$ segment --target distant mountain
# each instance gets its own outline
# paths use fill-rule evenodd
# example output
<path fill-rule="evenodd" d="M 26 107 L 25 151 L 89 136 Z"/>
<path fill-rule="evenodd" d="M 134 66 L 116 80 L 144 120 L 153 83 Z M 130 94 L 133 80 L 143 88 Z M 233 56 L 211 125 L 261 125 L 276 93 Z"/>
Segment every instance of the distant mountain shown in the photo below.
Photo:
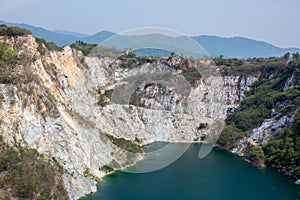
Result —
<path fill-rule="evenodd" d="M 191 37 L 200 44 L 208 51 L 211 56 L 216 56 L 223 55 L 226 57 L 236 57 L 240 58 L 259 57 L 264 57 L 281 56 L 288 52 L 300 52 L 300 49 L 296 48 L 281 48 L 262 41 L 258 41 L 246 38 L 240 37 L 227 38 L 214 36 L 195 36 Z"/>
<path fill-rule="evenodd" d="M 43 28 L 21 23 L 11 23 L 3 21 L 0 20 L 0 24 L 5 24 L 11 26 L 16 26 L 28 29 L 32 31 L 33 36 L 37 37 L 38 38 L 42 38 L 49 42 L 53 42 L 60 46 L 70 45 L 78 40 L 79 40 L 90 43 L 94 43 L 98 44 L 102 42 L 104 40 L 115 34 L 111 32 L 105 31 L 100 32 L 93 35 L 86 35 L 78 33 L 66 31 L 58 30 L 54 31 L 50 31 Z"/>
<path fill-rule="evenodd" d="M 5 24 L 11 26 L 16 26 L 28 29 L 32 31 L 33 36 L 37 37 L 38 38 L 42 38 L 49 42 L 53 42 L 60 46 L 63 46 L 67 44 L 70 44 L 77 40 L 77 37 L 71 35 L 58 33 L 44 29 L 44 28 L 32 26 L 27 24 L 12 23 L 6 22 L 0 20 L 0 24 Z"/>
<path fill-rule="evenodd" d="M 115 33 L 107 31 L 103 31 L 99 32 L 93 35 L 85 37 L 86 38 L 82 38 L 82 41 L 89 43 L 98 44 L 109 38 L 114 35 L 115 35 Z"/>
<path fill-rule="evenodd" d="M 60 30 L 54 30 L 54 32 L 61 34 L 67 35 L 71 35 L 78 38 L 88 37 L 90 35 L 86 34 L 83 34 L 75 32 Z"/>
<path fill-rule="evenodd" d="M 213 57 L 217 57 L 221 55 L 225 57 L 247 58 L 256 57 L 264 57 L 281 56 L 288 52 L 300 52 L 300 48 L 281 48 L 265 42 L 241 37 L 225 38 L 226 37 L 208 36 L 204 35 L 202 36 L 197 36 L 191 37 L 196 41 Z M 54 31 L 50 31 L 40 27 L 37 27 L 26 24 L 13 23 L 5 22 L 0 20 L 0 24 L 4 24 L 12 26 L 17 26 L 31 30 L 34 36 L 39 38 L 43 38 L 49 42 L 53 42 L 60 46 L 69 45 L 73 43 L 78 40 L 89 43 L 99 44 L 111 36 L 115 35 L 115 33 L 107 31 L 102 31 L 97 33 L 93 35 L 87 35 L 68 31 L 58 30 Z M 182 37 L 179 37 L 175 39 L 165 38 L 162 42 L 171 41 L 175 43 L 182 43 Z M 153 40 L 153 35 L 149 35 L 149 41 Z M 156 36 L 157 39 L 164 38 Z M 148 36 L 143 36 L 144 40 Z"/>

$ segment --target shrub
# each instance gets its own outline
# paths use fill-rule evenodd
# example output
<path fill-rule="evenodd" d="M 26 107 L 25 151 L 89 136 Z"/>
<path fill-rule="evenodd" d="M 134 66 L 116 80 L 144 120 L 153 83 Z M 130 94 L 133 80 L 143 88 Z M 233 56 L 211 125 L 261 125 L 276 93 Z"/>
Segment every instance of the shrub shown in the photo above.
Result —
<path fill-rule="evenodd" d="M 0 66 L 2 71 L 7 68 L 12 66 L 15 65 L 18 57 L 18 52 L 15 50 L 9 49 L 7 45 L 2 43 L 0 43 Z"/>
<path fill-rule="evenodd" d="M 31 31 L 23 28 L 12 26 L 7 26 L 3 24 L 1 24 L 0 27 L 0 35 L 3 36 L 21 36 L 28 35 L 32 34 Z"/>
<path fill-rule="evenodd" d="M 83 55 L 85 56 L 89 55 L 92 51 L 92 50 L 96 48 L 98 46 L 95 44 L 90 44 L 80 41 L 76 41 L 76 42 L 70 45 L 70 47 L 82 52 Z"/>
<path fill-rule="evenodd" d="M 300 139 L 299 132 L 294 132 L 296 131 L 292 128 L 289 127 L 281 130 L 276 138 L 270 141 L 265 145 L 263 147 L 264 153 L 266 157 L 266 163 L 271 166 L 272 166 L 285 174 L 287 174 L 296 178 L 300 178 L 299 168 L 300 164 Z M 294 122 L 293 127 L 298 125 L 299 125 L 299 122 Z"/>
<path fill-rule="evenodd" d="M 82 57 L 80 61 L 80 62 L 82 65 L 83 66 L 87 69 L 89 68 L 88 64 L 86 62 L 84 57 Z"/>
<path fill-rule="evenodd" d="M 232 149 L 238 147 L 239 143 L 239 139 L 240 140 L 247 135 L 243 132 L 237 128 L 233 126 L 229 125 L 227 125 L 223 130 L 218 141 L 218 144 L 223 148 L 228 149 Z"/>
<path fill-rule="evenodd" d="M 0 83 L 5 84 L 9 84 L 14 83 L 20 78 L 19 74 L 13 72 L 11 73 L 0 72 Z"/>
<path fill-rule="evenodd" d="M 196 86 L 197 81 L 199 81 L 202 77 L 198 70 L 196 68 L 192 67 L 191 68 L 187 68 L 183 70 L 183 75 L 187 81 L 192 85 L 190 86 Z"/>
<path fill-rule="evenodd" d="M 261 146 L 250 146 L 249 149 L 248 153 L 248 157 L 256 166 L 260 167 L 264 167 L 265 165 L 265 155 L 263 150 Z"/>
<path fill-rule="evenodd" d="M 99 170 L 106 172 L 104 173 L 109 173 L 113 171 L 114 171 L 114 169 L 108 165 L 105 165 L 101 167 L 100 168 Z"/>
<path fill-rule="evenodd" d="M 110 99 L 112 96 L 113 90 L 105 90 L 104 94 L 101 94 L 101 90 L 98 90 L 99 97 L 98 100 L 97 104 L 102 107 L 104 107 L 110 103 Z"/>
<path fill-rule="evenodd" d="M 137 64 L 137 57 L 135 53 L 129 51 L 127 54 L 124 54 L 119 57 L 120 60 L 122 61 L 121 66 L 121 67 L 130 68 L 135 67 Z"/>
<path fill-rule="evenodd" d="M 200 123 L 198 127 L 198 131 L 199 130 L 207 128 L 208 124 L 209 123 Z"/>
<path fill-rule="evenodd" d="M 48 50 L 57 51 L 61 51 L 62 49 L 62 47 L 57 46 L 55 43 L 51 42 L 46 42 L 44 39 L 40 38 L 36 38 L 36 43 L 37 41 L 38 46 L 37 50 L 39 51 L 41 55 L 45 55 L 46 51 Z"/>
<path fill-rule="evenodd" d="M 30 199 L 42 198 L 46 197 L 48 199 L 67 199 L 67 193 L 63 185 L 61 177 L 61 173 L 48 161 L 43 158 L 36 150 L 20 148 L 15 149 L 11 148 L 6 149 L 2 148 L 0 151 L 0 186 L 3 191 L 7 191 L 7 198 Z"/>
<path fill-rule="evenodd" d="M 270 111 L 263 105 L 259 105 L 258 107 L 254 108 L 247 109 L 243 110 L 239 110 L 232 114 L 228 117 L 227 123 L 234 126 L 243 131 L 247 131 L 257 127 L 261 125 L 265 118 L 266 119 L 270 117 Z"/>
<path fill-rule="evenodd" d="M 6 84 L 13 83 L 19 78 L 19 74 L 15 72 L 14 72 L 18 57 L 18 53 L 16 50 L 12 50 L 8 48 L 6 44 L 4 44 L 0 43 L 0 83 Z"/>
<path fill-rule="evenodd" d="M 251 146 L 249 150 L 249 154 L 252 156 L 253 156 L 262 160 L 266 159 L 265 158 L 264 152 L 261 146 Z"/>
<path fill-rule="evenodd" d="M 132 153 L 142 153 L 144 152 L 144 148 L 141 146 L 132 141 L 127 140 L 123 138 L 117 138 L 113 136 L 106 134 L 108 135 L 106 135 L 109 140 L 114 144 L 122 149 Z"/>

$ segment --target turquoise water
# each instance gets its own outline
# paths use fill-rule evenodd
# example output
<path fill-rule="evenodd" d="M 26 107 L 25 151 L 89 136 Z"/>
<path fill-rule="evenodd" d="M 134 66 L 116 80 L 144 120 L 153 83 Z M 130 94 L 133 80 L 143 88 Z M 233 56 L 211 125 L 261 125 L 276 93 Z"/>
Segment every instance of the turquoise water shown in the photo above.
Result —
<path fill-rule="evenodd" d="M 294 181 L 284 176 L 269 168 L 263 169 L 258 169 L 251 164 L 232 154 L 222 150 L 214 149 L 208 156 L 203 159 L 198 159 L 198 152 L 201 144 L 193 144 L 178 160 L 167 167 L 154 172 L 138 174 L 122 172 L 115 173 L 104 178 L 98 185 L 98 192 L 87 196 L 85 200 L 167 200 L 188 200 L 192 199 L 207 200 L 219 199 L 242 200 L 255 200 L 259 199 L 266 200 L 289 200 L 300 199 L 300 186 L 294 184 Z"/>

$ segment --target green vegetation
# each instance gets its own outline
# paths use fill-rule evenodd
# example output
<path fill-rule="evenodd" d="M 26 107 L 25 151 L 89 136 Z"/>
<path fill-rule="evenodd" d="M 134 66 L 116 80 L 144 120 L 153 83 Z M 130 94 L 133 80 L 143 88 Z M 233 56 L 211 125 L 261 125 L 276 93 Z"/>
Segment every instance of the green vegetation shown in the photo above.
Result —
<path fill-rule="evenodd" d="M 175 52 L 170 52 L 169 59 L 173 59 L 171 58 L 175 57 L 176 53 L 175 55 Z"/>
<path fill-rule="evenodd" d="M 243 131 L 247 131 L 259 126 L 265 119 L 270 118 L 270 110 L 275 107 L 275 104 L 284 102 L 288 103 L 288 107 L 278 108 L 276 109 L 284 114 L 286 114 L 300 106 L 300 88 L 298 84 L 284 91 L 283 89 L 284 85 L 295 69 L 300 66 L 291 63 L 283 69 L 279 68 L 276 73 L 279 76 L 270 79 L 263 77 L 254 85 L 254 89 L 248 93 L 247 97 L 241 104 L 240 108 L 235 112 L 228 117 L 227 123 L 236 127 Z M 295 75 L 295 79 L 300 78 Z"/>
<path fill-rule="evenodd" d="M 70 47 L 82 52 L 82 53 L 84 56 L 88 56 L 97 46 L 96 44 L 90 44 L 80 41 L 76 41 L 76 42 L 70 45 Z"/>
<path fill-rule="evenodd" d="M 83 173 L 84 177 L 89 177 L 90 175 L 90 169 L 86 168 L 84 172 Z"/>
<path fill-rule="evenodd" d="M 12 64 L 15 64 L 18 57 L 18 52 L 16 50 L 12 50 L 8 48 L 8 46 L 6 44 L 0 43 L 0 65 L 2 66 L 6 65 L 5 66 Z"/>
<path fill-rule="evenodd" d="M 228 149 L 232 149 L 238 147 L 239 142 L 242 138 L 246 136 L 246 135 L 244 132 L 237 128 L 231 125 L 227 125 L 223 130 L 218 141 L 218 144 L 223 148 Z"/>
<path fill-rule="evenodd" d="M 247 131 L 257 127 L 261 124 L 264 120 L 265 119 L 270 117 L 270 113 L 268 109 L 262 104 L 258 105 L 254 104 L 252 105 L 256 107 L 250 108 L 243 108 L 241 105 L 241 109 L 240 109 L 228 117 L 227 121 L 229 125 L 230 125 L 234 126 L 243 131 Z"/>
<path fill-rule="evenodd" d="M 98 103 L 97 103 L 100 107 L 104 107 L 109 104 L 109 101 L 105 95 L 100 95 L 99 100 L 98 98 Z"/>
<path fill-rule="evenodd" d="M 113 58 L 117 58 L 123 54 L 121 50 L 114 48 L 105 47 L 100 45 L 98 45 L 91 53 L 92 56 L 100 57 L 101 58 L 106 57 Z"/>
<path fill-rule="evenodd" d="M 15 50 L 9 49 L 7 45 L 2 43 L 0 43 L 0 83 L 8 84 L 9 83 L 14 83 L 17 78 L 18 80 L 19 76 L 16 72 L 14 72 L 14 69 L 17 63 L 18 56 L 18 52 Z"/>
<path fill-rule="evenodd" d="M 296 178 L 300 178 L 300 113 L 299 110 L 295 117 L 294 122 L 292 126 L 284 129 L 279 132 L 275 139 L 272 140 L 263 146 L 264 153 L 266 158 L 265 160 L 267 164 L 275 168 L 279 171 L 283 173 Z"/>
<path fill-rule="evenodd" d="M 141 102 L 141 99 L 143 95 L 141 92 L 141 90 L 140 92 L 137 88 L 137 90 L 135 90 L 133 94 L 131 96 L 129 102 L 130 105 L 134 105 L 140 107 L 144 106 L 143 105 Z"/>
<path fill-rule="evenodd" d="M 144 148 L 135 142 L 133 141 L 126 140 L 123 138 L 117 138 L 113 136 L 106 134 L 106 137 L 114 144 L 122 149 L 127 151 L 131 153 L 142 153 L 144 152 Z"/>
<path fill-rule="evenodd" d="M 30 35 L 32 34 L 31 31 L 23 28 L 12 26 L 7 26 L 3 24 L 0 24 L 0 36 L 19 36 Z"/>
<path fill-rule="evenodd" d="M 115 170 L 111 167 L 109 166 L 111 165 L 105 165 L 101 167 L 100 168 L 99 170 L 106 172 L 104 173 L 109 173 L 114 171 Z"/>
<path fill-rule="evenodd" d="M 298 63 L 299 65 L 300 59 L 300 55 L 297 51 L 297 53 L 293 53 L 292 55 L 292 59 L 294 63 Z"/>
<path fill-rule="evenodd" d="M 196 64 L 191 60 L 189 60 L 181 56 L 179 57 L 174 56 L 176 55 L 171 54 L 168 59 L 168 61 L 173 61 L 173 60 L 178 63 L 173 65 L 172 64 L 169 66 L 175 69 L 179 69 L 182 70 L 182 74 L 185 78 L 190 84 L 191 86 L 195 87 L 197 83 L 197 81 L 201 79 L 202 77 L 198 70 L 195 67 Z"/>
<path fill-rule="evenodd" d="M 187 81 L 192 85 L 190 86 L 196 86 L 197 81 L 201 79 L 202 76 L 201 75 L 197 69 L 193 67 L 189 68 L 185 68 L 183 71 L 183 75 Z"/>
<path fill-rule="evenodd" d="M 110 103 L 110 98 L 112 97 L 113 91 L 114 90 L 104 90 L 106 91 L 102 94 L 100 89 L 99 88 L 98 93 L 99 96 L 97 104 L 102 107 L 104 107 Z"/>
<path fill-rule="evenodd" d="M 89 66 L 88 65 L 86 62 L 84 57 L 82 57 L 80 61 L 83 66 L 84 66 L 87 70 Z"/>
<path fill-rule="evenodd" d="M 200 130 L 204 129 L 208 127 L 208 123 L 200 123 L 198 127 L 198 130 Z"/>
<path fill-rule="evenodd" d="M 62 47 L 57 46 L 55 43 L 51 42 L 46 42 L 44 39 L 40 38 L 36 38 L 36 41 L 38 45 L 38 48 L 37 49 L 41 55 L 45 55 L 45 54 L 47 50 L 54 51 L 61 51 L 62 49 Z"/>
<path fill-rule="evenodd" d="M 300 66 L 298 54 L 293 54 L 293 59 L 288 63 L 289 55 L 287 54 L 281 58 L 259 59 L 251 60 L 252 64 L 256 62 L 255 67 L 261 75 L 260 79 L 253 85 L 253 89 L 247 93 L 247 97 L 241 104 L 240 108 L 236 111 L 228 116 L 226 121 L 227 125 L 223 131 L 218 142 L 220 146 L 227 149 L 231 149 L 237 146 L 240 139 L 246 136 L 246 132 L 254 128 L 259 127 L 264 120 L 273 117 L 279 118 L 284 115 L 290 116 L 294 116 L 294 123 L 290 126 L 284 127 L 278 132 L 276 136 L 267 143 L 262 146 L 250 146 L 247 150 L 246 155 L 255 165 L 262 166 L 267 165 L 275 168 L 279 171 L 294 178 L 300 178 L 300 114 L 299 110 L 300 104 Z M 242 72 L 241 75 L 245 75 L 249 72 L 247 68 L 243 71 L 241 66 L 233 66 L 231 73 L 238 73 Z M 278 114 L 271 116 L 271 109 L 275 109 Z M 292 83 L 287 88 L 286 85 L 293 76 Z"/>
<path fill-rule="evenodd" d="M 33 70 L 31 66 L 34 56 L 30 55 L 25 52 L 20 53 L 16 50 L 9 49 L 7 45 L 0 43 L 0 84 L 12 84 L 18 88 L 17 94 L 20 99 L 25 107 L 35 103 L 37 107 L 40 111 L 43 116 L 57 116 L 57 110 L 55 104 L 55 99 L 48 90 L 40 83 L 40 79 Z M 51 78 L 55 79 L 57 74 L 55 66 L 51 65 L 45 63 L 45 68 L 47 72 L 51 75 Z M 11 104 L 14 104 L 14 101 L 11 101 Z M 7 88 L 10 90 L 10 87 Z"/>
<path fill-rule="evenodd" d="M 258 75 L 263 71 L 271 71 L 272 69 L 276 69 L 280 67 L 283 68 L 287 62 L 282 60 L 284 60 L 284 58 L 282 59 L 274 57 L 266 58 L 255 58 L 244 60 L 239 59 L 235 58 L 229 59 L 225 59 L 221 56 L 218 58 L 213 59 L 213 60 L 217 66 L 220 66 L 224 69 L 220 72 L 224 75 L 234 75 L 238 76 L 245 75 Z"/>
<path fill-rule="evenodd" d="M 0 187 L 2 191 L 0 198 L 5 199 L 10 199 L 14 198 L 23 199 L 67 199 L 67 193 L 64 187 L 62 179 L 62 173 L 58 169 L 35 150 L 31 149 L 21 148 L 7 148 L 1 141 L 0 154 Z"/>
<path fill-rule="evenodd" d="M 122 61 L 121 66 L 122 67 L 131 68 L 136 66 L 137 64 L 137 58 L 136 54 L 130 51 L 129 51 L 125 53 L 118 58 Z"/>
<path fill-rule="evenodd" d="M 263 149 L 261 146 L 250 146 L 248 152 L 248 156 L 252 161 L 257 166 L 263 167 L 264 166 L 265 156 Z"/>

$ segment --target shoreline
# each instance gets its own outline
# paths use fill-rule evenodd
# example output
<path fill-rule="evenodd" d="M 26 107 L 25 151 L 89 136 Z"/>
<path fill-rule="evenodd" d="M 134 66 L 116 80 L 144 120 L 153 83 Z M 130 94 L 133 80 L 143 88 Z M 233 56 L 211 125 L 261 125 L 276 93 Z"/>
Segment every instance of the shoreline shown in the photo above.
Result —
<path fill-rule="evenodd" d="M 245 162 L 249 163 L 258 169 L 270 168 L 271 169 L 275 170 L 277 173 L 285 176 L 292 180 L 294 180 L 296 185 L 300 185 L 300 179 L 297 179 L 279 172 L 274 168 L 270 166 L 261 167 L 257 166 L 250 160 L 246 158 L 244 153 L 239 153 L 233 152 L 227 149 L 222 148 L 218 145 L 216 143 L 213 147 L 213 149 L 221 150 L 222 151 L 227 152 L 236 156 L 243 160 Z M 147 152 L 144 152 L 143 157 L 135 162 L 135 163 L 128 165 L 125 166 L 121 168 L 115 169 L 114 170 L 107 173 L 98 180 L 96 181 L 97 183 L 97 185 L 100 184 L 104 178 L 108 176 L 121 171 L 127 168 L 133 167 L 134 166 L 145 159 L 145 156 Z M 143 144 L 142 146 L 145 148 L 145 146 L 150 145 L 154 143 L 158 143 L 175 144 L 187 144 L 189 143 L 190 145 L 195 144 L 205 144 L 205 142 L 199 141 L 188 142 L 184 141 L 178 142 L 173 142 L 159 141 L 155 141 L 155 142 Z M 85 198 L 89 195 L 92 195 L 98 192 L 98 185 L 97 187 L 97 191 L 96 192 L 92 192 L 81 197 L 80 199 Z"/>

